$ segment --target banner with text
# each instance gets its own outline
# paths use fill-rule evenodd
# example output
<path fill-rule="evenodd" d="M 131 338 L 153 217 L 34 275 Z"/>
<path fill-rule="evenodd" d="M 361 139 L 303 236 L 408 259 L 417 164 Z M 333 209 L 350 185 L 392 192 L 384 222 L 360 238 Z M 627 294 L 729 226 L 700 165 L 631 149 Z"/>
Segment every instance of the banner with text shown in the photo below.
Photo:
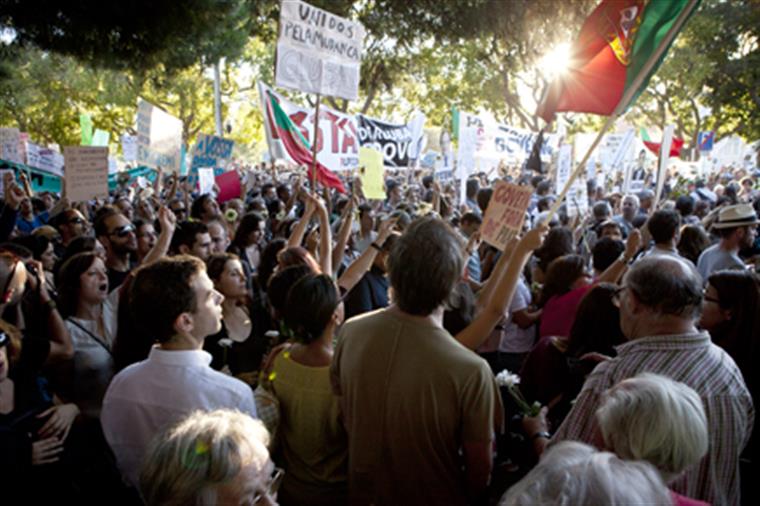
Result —
<path fill-rule="evenodd" d="M 522 228 L 527 209 L 530 203 L 533 190 L 530 186 L 520 186 L 502 181 L 497 181 L 494 185 L 494 190 L 483 220 L 480 231 L 482 240 L 503 251 L 509 242 L 519 234 Z"/>
<path fill-rule="evenodd" d="M 357 115 L 358 134 L 360 146 L 374 149 L 383 153 L 385 167 L 392 168 L 405 168 L 410 166 L 410 161 L 418 157 L 419 149 L 423 141 L 424 131 L 412 124 L 420 122 L 420 115 L 424 124 L 424 115 L 418 113 L 409 124 L 394 124 L 362 115 Z"/>
<path fill-rule="evenodd" d="M 60 153 L 54 150 L 29 142 L 26 142 L 26 147 L 27 165 L 28 165 L 63 178 L 64 156 Z"/>
<path fill-rule="evenodd" d="M 173 172 L 179 172 L 181 164 L 181 157 L 183 124 L 180 120 L 146 101 L 139 99 L 137 114 L 137 131 L 138 143 L 137 161 L 151 167 L 160 167 Z"/>
<path fill-rule="evenodd" d="M 20 132 L 18 128 L 0 128 L 0 159 L 6 160 L 16 163 L 23 163 L 22 156 L 20 150 Z"/>
<path fill-rule="evenodd" d="M 276 56 L 275 85 L 306 92 L 338 97 L 350 100 L 358 98 L 362 52 L 362 47 L 365 31 L 361 23 L 343 18 L 298 0 L 281 1 L 280 29 Z"/>
<path fill-rule="evenodd" d="M 317 147 L 317 158 L 320 163 L 332 171 L 355 170 L 359 164 L 359 143 L 355 116 L 339 112 L 322 105 L 320 109 L 320 117 Z M 304 107 L 291 102 L 264 84 L 260 82 L 258 86 L 260 100 L 265 100 L 268 90 L 278 101 L 280 106 L 298 128 L 300 132 L 310 143 L 314 143 L 314 121 L 315 113 L 314 108 Z M 265 104 L 261 101 L 262 113 L 264 117 L 265 129 L 271 157 L 292 161 L 276 133 L 276 129 L 272 128 L 273 120 L 269 116 Z"/>
<path fill-rule="evenodd" d="M 191 173 L 202 167 L 220 168 L 225 169 L 232 158 L 232 154 L 235 141 L 216 136 L 204 134 L 200 134 L 193 151 L 193 156 L 191 164 Z"/>

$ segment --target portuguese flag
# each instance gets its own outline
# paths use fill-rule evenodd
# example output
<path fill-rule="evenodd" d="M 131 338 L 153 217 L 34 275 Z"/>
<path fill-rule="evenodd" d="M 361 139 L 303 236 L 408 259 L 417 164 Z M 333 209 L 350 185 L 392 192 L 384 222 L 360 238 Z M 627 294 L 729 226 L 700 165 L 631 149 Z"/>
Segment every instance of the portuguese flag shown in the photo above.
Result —
<path fill-rule="evenodd" d="M 644 71 L 645 64 L 663 43 L 667 46 L 655 64 L 636 88 L 630 100 L 622 107 L 628 107 L 646 87 L 649 80 L 662 62 L 675 36 L 667 40 L 667 36 L 672 28 L 680 29 L 687 18 L 696 10 L 700 0 L 603 0 L 584 23 L 578 38 L 572 47 L 568 69 L 552 83 L 536 113 L 548 122 L 553 120 L 556 112 L 569 111 L 611 115 L 639 75 Z"/>
<path fill-rule="evenodd" d="M 643 142 L 647 148 L 655 155 L 659 156 L 661 148 L 661 143 L 658 143 L 651 140 L 645 128 L 641 128 L 640 133 Z M 673 136 L 670 149 L 669 157 L 680 157 L 680 152 L 684 144 L 684 139 Z"/>
<path fill-rule="evenodd" d="M 314 161 L 311 150 L 311 145 L 280 106 L 274 96 L 268 93 L 268 100 L 266 100 L 272 120 L 272 127 L 277 129 L 277 134 L 289 155 L 295 163 L 307 166 L 310 180 L 312 176 Z M 317 171 L 316 179 L 326 187 L 335 188 L 342 193 L 347 193 L 339 177 L 317 161 L 316 166 Z"/>

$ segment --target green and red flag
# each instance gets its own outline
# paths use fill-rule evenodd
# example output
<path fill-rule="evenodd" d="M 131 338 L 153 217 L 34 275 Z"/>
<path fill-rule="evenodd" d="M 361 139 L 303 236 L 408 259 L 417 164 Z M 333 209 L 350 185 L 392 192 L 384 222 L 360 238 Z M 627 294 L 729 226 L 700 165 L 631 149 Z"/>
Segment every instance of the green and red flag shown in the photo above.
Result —
<path fill-rule="evenodd" d="M 626 109 L 647 86 L 649 80 L 662 62 L 675 37 L 670 34 L 672 28 L 683 25 L 683 17 L 679 26 L 677 22 L 682 13 L 688 17 L 696 10 L 700 0 L 603 0 L 585 21 L 578 38 L 573 45 L 567 70 L 552 82 L 536 113 L 550 123 L 556 113 L 567 111 L 611 115 L 618 106 L 626 93 L 633 86 L 637 87 L 629 102 L 621 105 Z M 647 62 L 663 43 L 668 45 L 641 81 L 637 81 Z"/>
<path fill-rule="evenodd" d="M 309 179 L 313 178 L 314 157 L 312 156 L 311 145 L 281 107 L 276 99 L 272 94 L 267 92 L 268 98 L 266 102 L 268 107 L 272 125 L 286 150 L 295 163 L 307 166 Z M 334 188 L 343 193 L 346 191 L 339 177 L 317 161 L 316 166 L 317 171 L 316 179 L 327 188 Z"/>
<path fill-rule="evenodd" d="M 640 133 L 644 144 L 654 155 L 659 156 L 661 147 L 661 143 L 658 143 L 651 140 L 646 129 L 640 128 Z M 684 139 L 673 136 L 670 149 L 669 157 L 676 157 L 680 156 L 680 152 L 684 144 Z"/>

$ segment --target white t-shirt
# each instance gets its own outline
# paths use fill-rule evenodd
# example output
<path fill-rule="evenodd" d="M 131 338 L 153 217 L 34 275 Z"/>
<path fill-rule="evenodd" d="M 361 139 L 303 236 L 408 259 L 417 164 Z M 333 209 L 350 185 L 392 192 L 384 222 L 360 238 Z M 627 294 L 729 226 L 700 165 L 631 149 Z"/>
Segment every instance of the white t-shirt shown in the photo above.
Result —
<path fill-rule="evenodd" d="M 515 312 L 527 309 L 531 303 L 531 294 L 530 289 L 523 279 L 520 277 L 509 308 L 509 320 L 502 331 L 502 335 L 498 350 L 505 353 L 526 353 L 530 351 L 535 343 L 536 330 L 535 324 L 525 329 L 520 328 L 513 320 L 512 316 Z"/>

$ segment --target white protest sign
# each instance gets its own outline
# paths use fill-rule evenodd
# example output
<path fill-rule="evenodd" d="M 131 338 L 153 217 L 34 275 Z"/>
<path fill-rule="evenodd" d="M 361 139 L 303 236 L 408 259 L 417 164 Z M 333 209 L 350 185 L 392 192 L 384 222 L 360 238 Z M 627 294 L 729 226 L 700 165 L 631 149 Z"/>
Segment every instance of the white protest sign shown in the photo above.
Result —
<path fill-rule="evenodd" d="M 199 191 L 201 195 L 206 194 L 212 193 L 214 184 L 215 184 L 214 172 L 214 168 L 199 168 L 198 171 Z"/>
<path fill-rule="evenodd" d="M 19 148 L 20 140 L 20 132 L 18 128 L 0 128 L 0 159 L 15 163 L 23 163 L 23 159 Z"/>
<path fill-rule="evenodd" d="M 137 119 L 138 145 L 137 161 L 151 167 L 161 167 L 170 171 L 179 172 L 181 164 L 181 151 L 183 127 L 181 120 L 167 113 L 161 109 L 139 98 L 138 103 Z"/>
<path fill-rule="evenodd" d="M 657 176 L 655 199 L 654 201 L 655 205 L 659 202 L 666 178 L 668 164 L 670 157 L 670 152 L 675 125 L 669 125 L 664 129 L 662 144 L 660 150 L 660 157 Z"/>
<path fill-rule="evenodd" d="M 4 196 L 5 192 L 5 180 L 6 174 L 10 174 L 14 179 L 15 181 L 15 171 L 12 169 L 0 169 L 0 196 Z"/>
<path fill-rule="evenodd" d="M 193 156 L 191 164 L 191 172 L 195 169 L 202 167 L 220 168 L 225 169 L 232 157 L 232 153 L 234 146 L 234 141 L 211 135 L 199 134 L 196 144 L 193 151 Z"/>
<path fill-rule="evenodd" d="M 123 156 L 124 161 L 128 162 L 132 162 L 137 160 L 138 152 L 138 137 L 134 135 L 123 134 L 121 137 L 121 141 Z"/>
<path fill-rule="evenodd" d="M 588 198 L 586 182 L 584 178 L 576 178 L 566 196 L 566 211 L 568 216 L 572 217 L 579 213 L 584 215 L 588 209 Z M 572 148 L 571 144 L 564 144 L 559 147 L 557 165 L 556 180 L 555 184 L 558 191 L 565 187 L 570 178 L 573 171 Z"/>
<path fill-rule="evenodd" d="M 363 39 L 366 32 L 361 23 L 342 18 L 298 0 L 283 0 L 281 4 L 280 27 L 276 58 L 275 85 L 302 91 L 353 100 L 358 98 Z"/>
<path fill-rule="evenodd" d="M 63 177 L 64 158 L 63 155 L 56 151 L 27 141 L 26 146 L 27 164 L 31 167 L 36 168 L 55 175 L 59 177 Z"/>
<path fill-rule="evenodd" d="M 494 186 L 494 191 L 482 223 L 480 231 L 482 239 L 502 251 L 503 251 L 509 242 L 521 231 L 527 210 L 530 203 L 533 191 L 530 186 L 520 186 L 502 181 L 497 181 Z"/>
<path fill-rule="evenodd" d="M 66 195 L 72 202 L 85 201 L 108 196 L 108 147 L 81 146 L 68 146 L 63 148 L 66 168 L 66 176 L 64 180 Z"/>
<path fill-rule="evenodd" d="M 320 119 L 318 128 L 317 161 L 332 171 L 355 170 L 359 165 L 359 149 L 360 145 L 357 130 L 356 117 L 331 109 L 323 104 L 320 108 Z M 278 101 L 280 106 L 304 137 L 312 144 L 314 140 L 314 123 L 315 113 L 314 108 L 301 106 L 289 101 L 283 96 L 278 94 L 259 81 L 258 88 L 264 119 L 266 137 L 272 158 L 290 160 L 290 157 L 272 125 L 273 118 L 269 116 L 264 101 L 267 97 L 267 93 L 271 93 Z"/>

